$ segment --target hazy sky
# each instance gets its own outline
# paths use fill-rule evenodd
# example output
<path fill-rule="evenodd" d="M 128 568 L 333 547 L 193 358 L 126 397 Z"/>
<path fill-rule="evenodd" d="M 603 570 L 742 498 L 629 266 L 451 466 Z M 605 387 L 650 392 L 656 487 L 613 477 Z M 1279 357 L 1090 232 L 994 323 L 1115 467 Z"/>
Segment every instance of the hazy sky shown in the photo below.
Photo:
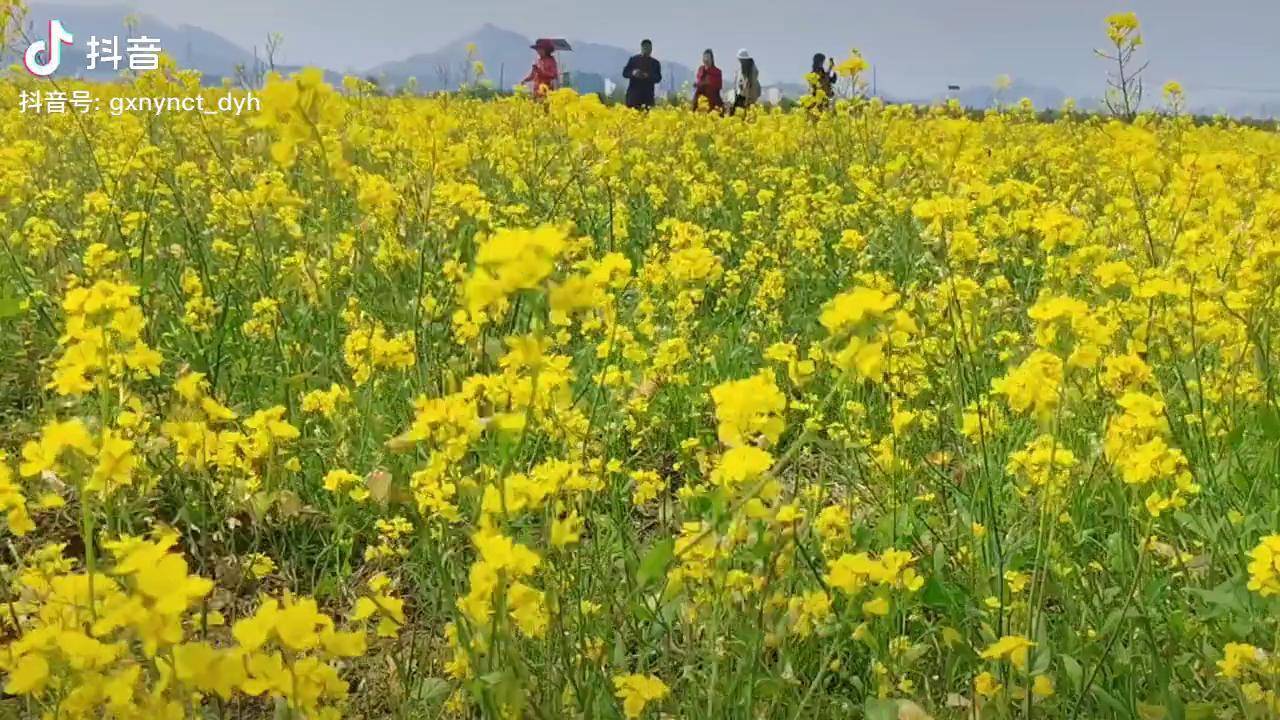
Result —
<path fill-rule="evenodd" d="M 63 0 L 94 5 L 126 4 L 168 22 L 200 25 L 249 48 L 271 30 L 284 33 L 284 62 L 320 64 L 338 70 L 359 69 L 435 48 L 487 22 L 532 36 L 549 35 L 633 47 L 644 35 L 654 38 L 658 57 L 695 65 L 703 48 L 712 46 L 723 59 L 745 45 L 757 57 L 766 81 L 800 80 L 814 51 L 840 55 L 856 45 L 876 67 L 880 88 L 896 94 L 934 94 L 949 84 L 989 84 L 1002 72 L 1034 84 L 1053 85 L 1075 95 L 1101 95 L 1105 65 L 1090 52 L 1104 41 L 1103 17 L 1118 10 L 1135 10 L 1143 22 L 1150 81 L 1157 86 L 1170 78 L 1182 81 L 1193 101 L 1225 92 L 1280 101 L 1280 0 L 883 0 L 795 1 L 773 0 L 509 0 Z"/>

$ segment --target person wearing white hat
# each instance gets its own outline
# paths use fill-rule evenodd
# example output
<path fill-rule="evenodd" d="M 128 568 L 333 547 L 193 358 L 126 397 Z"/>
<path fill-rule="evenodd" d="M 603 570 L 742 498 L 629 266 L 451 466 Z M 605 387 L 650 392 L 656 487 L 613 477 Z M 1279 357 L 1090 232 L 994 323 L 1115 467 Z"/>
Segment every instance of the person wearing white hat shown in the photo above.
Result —
<path fill-rule="evenodd" d="M 731 113 L 751 107 L 759 100 L 762 91 L 759 79 L 759 72 L 755 62 L 746 48 L 738 50 L 737 56 L 740 62 L 740 70 L 737 81 L 734 104 Z"/>

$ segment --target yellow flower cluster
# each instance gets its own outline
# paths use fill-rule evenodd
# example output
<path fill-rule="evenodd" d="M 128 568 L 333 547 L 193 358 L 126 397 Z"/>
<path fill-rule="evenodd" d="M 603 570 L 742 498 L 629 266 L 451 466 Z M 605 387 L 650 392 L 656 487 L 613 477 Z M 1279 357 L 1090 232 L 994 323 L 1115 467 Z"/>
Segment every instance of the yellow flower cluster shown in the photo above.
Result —
<path fill-rule="evenodd" d="M 624 712 L 627 718 L 639 718 L 650 703 L 661 701 L 669 695 L 670 691 L 667 685 L 654 675 L 630 674 L 615 676 L 613 680 L 617 696 L 622 700 Z"/>
<path fill-rule="evenodd" d="M 1259 544 L 1251 551 L 1248 569 L 1250 576 L 1248 586 L 1249 590 L 1256 592 L 1265 597 L 1280 595 L 1280 535 L 1270 535 L 1263 538 Z"/>
<path fill-rule="evenodd" d="M 105 280 L 99 280 L 89 287 L 77 287 L 69 290 L 62 304 L 67 318 L 62 350 L 48 386 L 61 395 L 84 395 L 113 382 L 122 382 L 133 376 L 147 377 L 157 375 L 162 357 L 141 338 L 146 322 L 142 311 L 133 301 L 140 291 L 136 286 Z"/>
<path fill-rule="evenodd" d="M 57 559 L 58 546 L 32 556 L 32 565 L 15 580 L 20 599 L 5 622 L 20 636 L 6 645 L 0 655 L 0 665 L 8 675 L 5 692 L 30 698 L 33 704 L 60 718 L 85 718 L 102 716 L 182 718 L 190 700 L 213 696 L 227 701 L 237 694 L 279 697 L 292 709 L 311 717 L 341 717 L 341 704 L 347 696 L 347 683 L 339 678 L 333 660 L 362 655 L 367 645 L 363 629 L 337 630 L 332 619 L 318 611 L 314 600 L 285 596 L 284 600 L 264 599 L 253 616 L 237 622 L 230 630 L 234 644 L 220 645 L 195 637 L 200 628 L 221 624 L 220 613 L 198 613 L 199 606 L 213 588 L 213 582 L 190 573 L 186 559 L 171 550 L 178 536 L 165 531 L 152 540 L 128 537 L 104 544 L 117 558 L 109 572 L 75 572 Z M 386 605 L 387 618 L 397 615 L 396 605 Z"/>
<path fill-rule="evenodd" d="M 1109 38 L 1115 45 L 1122 45 L 1128 43 L 1141 44 L 1141 37 L 1139 33 L 1140 23 L 1136 13 L 1130 12 L 1112 14 L 1106 18 L 1107 32 Z"/>
<path fill-rule="evenodd" d="M 564 250 L 567 239 L 564 231 L 550 227 L 543 227 L 533 231 L 513 230 L 500 231 L 482 243 L 475 254 L 476 269 L 464 286 L 468 310 L 473 314 L 504 302 L 512 293 L 535 288 L 550 275 L 555 266 L 555 261 Z M 559 306 L 565 307 L 563 298 Z"/>

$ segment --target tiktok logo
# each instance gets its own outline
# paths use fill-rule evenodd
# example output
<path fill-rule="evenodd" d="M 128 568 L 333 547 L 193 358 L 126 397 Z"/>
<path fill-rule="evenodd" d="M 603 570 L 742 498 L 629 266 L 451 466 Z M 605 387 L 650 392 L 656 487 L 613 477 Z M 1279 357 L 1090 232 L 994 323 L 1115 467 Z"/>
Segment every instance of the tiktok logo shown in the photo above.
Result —
<path fill-rule="evenodd" d="M 49 24 L 48 39 L 35 41 L 27 49 L 24 55 L 24 64 L 28 72 L 38 77 L 47 77 L 51 75 L 58 69 L 61 59 L 61 45 L 72 45 L 74 38 L 72 33 L 68 32 L 59 20 L 50 20 Z M 39 59 L 43 52 L 44 60 Z"/>

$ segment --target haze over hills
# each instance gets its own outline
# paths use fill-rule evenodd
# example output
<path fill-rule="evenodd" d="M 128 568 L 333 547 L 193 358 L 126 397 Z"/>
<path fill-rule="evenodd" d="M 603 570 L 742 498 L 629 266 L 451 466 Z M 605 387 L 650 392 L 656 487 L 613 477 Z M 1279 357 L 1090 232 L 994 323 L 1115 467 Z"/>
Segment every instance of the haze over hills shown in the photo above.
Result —
<path fill-rule="evenodd" d="M 161 39 L 162 48 L 182 66 L 200 71 L 206 84 L 215 85 L 246 71 L 251 76 L 265 64 L 265 52 L 246 49 L 218 34 L 193 25 L 170 25 L 148 14 L 136 14 L 128 5 L 85 5 L 61 3 L 31 3 L 26 26 L 31 37 L 43 37 L 48 19 L 59 18 L 76 36 L 75 46 L 63 55 L 64 68 L 58 72 L 102 81 L 115 74 L 109 67 L 88 71 L 85 43 L 90 35 L 125 38 L 145 35 Z M 421 91 L 452 90 L 469 77 L 468 45 L 475 45 L 475 58 L 484 63 L 487 81 L 506 90 L 524 78 L 532 61 L 531 37 L 490 24 L 486 24 L 436 49 L 417 53 L 398 61 L 386 62 L 358 73 L 377 80 L 383 87 L 398 88 L 414 77 Z M 634 50 L 570 38 L 574 51 L 562 54 L 562 67 L 569 72 L 578 90 L 603 93 L 609 85 L 626 87 L 620 72 Z M 1001 92 L 988 85 L 963 86 L 956 96 L 966 107 L 987 108 L 997 103 L 1012 104 L 1027 96 L 1040 109 L 1059 108 L 1068 95 L 1057 88 L 1017 79 Z M 1242 93 L 1214 96 L 1212 106 L 1191 97 L 1193 111 L 1259 118 L 1280 118 L 1280 97 Z M 663 91 L 680 94 L 694 76 L 690 67 L 664 58 L 661 46 L 656 54 L 663 63 Z M 881 86 L 877 94 L 891 101 L 927 103 L 945 98 L 941 93 L 932 97 L 907 97 Z M 793 96 L 805 91 L 800 77 L 795 82 L 775 84 L 783 96 Z M 726 85 L 732 82 L 735 58 L 720 57 L 717 62 L 726 72 Z M 1076 106 L 1086 110 L 1098 107 L 1098 99 L 1079 98 Z M 1159 87 L 1148 87 L 1148 106 L 1159 98 Z M 341 74 L 327 70 L 328 82 L 339 83 Z M 298 68 L 280 65 L 276 68 L 286 74 Z"/>

